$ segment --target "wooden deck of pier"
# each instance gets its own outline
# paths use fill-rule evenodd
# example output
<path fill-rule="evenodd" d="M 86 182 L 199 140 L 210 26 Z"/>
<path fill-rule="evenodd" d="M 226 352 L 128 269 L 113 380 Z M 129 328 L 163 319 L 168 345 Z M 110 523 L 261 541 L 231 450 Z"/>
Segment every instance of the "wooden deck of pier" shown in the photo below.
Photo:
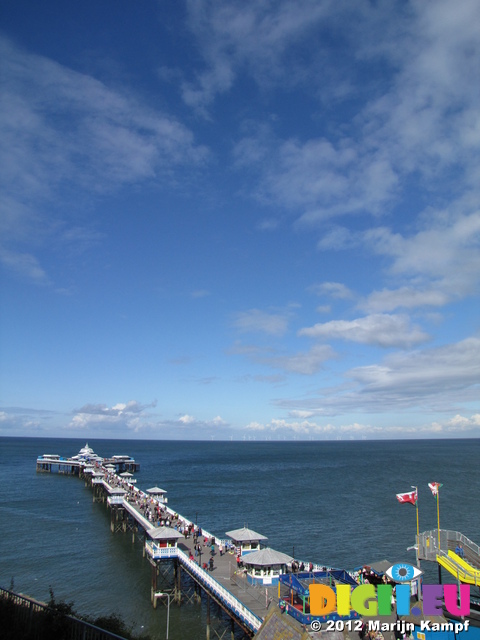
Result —
<path fill-rule="evenodd" d="M 213 578 L 218 584 L 229 592 L 238 602 L 249 610 L 259 621 L 255 629 L 249 628 L 251 632 L 256 631 L 272 607 L 278 606 L 278 586 L 255 586 L 248 584 L 245 572 L 241 569 L 238 569 L 235 554 L 228 552 L 220 556 L 218 544 L 215 544 L 214 562 L 213 571 L 200 568 L 204 562 L 208 564 L 211 557 L 211 544 L 203 545 L 204 540 L 203 536 L 197 541 L 201 546 L 201 555 L 195 556 L 194 539 L 192 535 L 179 539 L 177 547 L 182 553 L 165 559 L 176 557 L 182 569 L 222 606 L 215 594 L 206 582 Z M 137 505 L 129 502 L 124 502 L 122 506 L 145 531 L 153 526 L 144 516 Z M 199 569 L 192 573 L 191 561 L 187 561 L 191 553 L 195 561 Z M 236 613 L 227 606 L 222 607 L 230 614 Z"/>

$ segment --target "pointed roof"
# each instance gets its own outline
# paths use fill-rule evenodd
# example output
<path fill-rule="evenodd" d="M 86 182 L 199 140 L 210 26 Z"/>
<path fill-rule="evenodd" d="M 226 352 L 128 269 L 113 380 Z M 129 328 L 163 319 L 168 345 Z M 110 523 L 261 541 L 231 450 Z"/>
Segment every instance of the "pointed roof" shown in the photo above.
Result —
<path fill-rule="evenodd" d="M 268 538 L 244 526 L 243 528 L 226 532 L 226 535 L 233 539 L 234 541 L 241 542 L 254 541 L 267 540 Z"/>
<path fill-rule="evenodd" d="M 156 540 L 170 540 L 174 539 L 183 538 L 182 534 L 176 530 L 169 527 L 163 526 L 158 527 L 154 527 L 150 529 L 146 532 L 151 539 Z"/>
<path fill-rule="evenodd" d="M 156 486 L 149 489 L 147 489 L 147 493 L 153 495 L 158 495 L 167 493 L 167 491 L 162 489 L 157 486 Z"/>
<path fill-rule="evenodd" d="M 266 548 L 258 551 L 252 552 L 242 556 L 243 563 L 247 565 L 263 566 L 284 565 L 289 563 L 294 559 L 288 555 L 270 548 Z"/>

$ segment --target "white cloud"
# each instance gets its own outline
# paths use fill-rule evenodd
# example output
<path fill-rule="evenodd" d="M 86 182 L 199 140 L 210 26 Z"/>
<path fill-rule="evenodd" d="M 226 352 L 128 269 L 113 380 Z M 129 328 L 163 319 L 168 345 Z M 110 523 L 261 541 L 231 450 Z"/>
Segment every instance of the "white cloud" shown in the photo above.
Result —
<path fill-rule="evenodd" d="M 384 416 L 383 425 L 391 425 L 397 415 L 401 415 L 403 424 L 413 424 L 412 433 L 422 422 L 408 415 L 415 411 L 420 415 L 432 412 L 446 414 L 464 413 L 469 404 L 478 405 L 480 378 L 480 338 L 472 337 L 456 343 L 438 347 L 390 354 L 379 363 L 353 368 L 344 373 L 345 382 L 317 389 L 316 393 L 290 399 L 282 398 L 274 402 L 277 406 L 289 411 L 304 411 L 323 416 L 339 416 L 347 414 L 380 414 Z"/>
<path fill-rule="evenodd" d="M 287 372 L 305 375 L 312 375 L 318 372 L 321 368 L 324 362 L 335 357 L 335 353 L 332 348 L 327 345 L 314 345 L 309 351 L 303 352 L 298 352 L 291 355 L 278 355 L 258 358 L 258 361 L 273 367 Z"/>
<path fill-rule="evenodd" d="M 281 352 L 271 346 L 264 348 L 253 345 L 242 345 L 237 343 L 230 349 L 230 353 L 237 355 L 244 355 L 253 362 L 262 365 L 266 365 L 275 369 L 279 369 L 287 373 L 292 373 L 304 375 L 311 375 L 319 371 L 325 361 L 335 358 L 335 352 L 329 345 L 315 345 L 307 351 L 290 354 Z M 269 377 L 262 376 L 262 380 L 268 379 L 268 380 L 276 383 L 282 381 L 282 378 L 267 376 Z"/>
<path fill-rule="evenodd" d="M 213 3 L 208 0 L 189 0 L 187 4 L 189 26 L 197 39 L 206 68 L 196 73 L 194 81 L 183 81 L 182 92 L 184 101 L 203 115 L 207 115 L 207 108 L 216 96 L 231 89 L 239 73 L 245 69 L 262 85 L 276 78 L 289 78 L 284 69 L 286 51 L 292 43 L 301 42 L 317 22 L 328 16 L 328 11 L 332 3 L 326 0 L 320 2 L 309 0 L 281 0 L 272 5 L 251 0 L 244 0 L 240 3 L 232 2 Z"/>
<path fill-rule="evenodd" d="M 440 398 L 448 393 L 462 390 L 463 395 L 469 389 L 474 393 L 480 382 L 480 339 L 472 337 L 455 344 L 425 350 L 390 355 L 381 365 L 372 365 L 353 369 L 347 375 L 362 385 L 364 394 L 375 394 L 378 398 L 385 395 L 400 398 L 413 398 L 432 396 Z"/>
<path fill-rule="evenodd" d="M 312 286 L 308 288 L 317 295 L 322 296 L 327 296 L 338 299 L 350 299 L 354 297 L 353 293 L 347 286 L 342 283 L 336 282 L 323 282 Z"/>
<path fill-rule="evenodd" d="M 388 348 L 393 347 L 408 347 L 428 339 L 428 335 L 423 332 L 419 327 L 412 326 L 408 317 L 403 315 L 376 314 L 349 321 L 339 320 L 316 324 L 312 327 L 302 329 L 298 332 L 300 336 L 305 336 L 313 338 L 332 339 L 340 339 Z"/>
<path fill-rule="evenodd" d="M 48 284 L 49 280 L 44 269 L 40 266 L 39 262 L 35 256 L 27 253 L 13 251 L 0 247 L 0 261 L 9 269 L 15 272 L 19 275 L 38 284 Z"/>
<path fill-rule="evenodd" d="M 441 307 L 445 305 L 450 301 L 448 296 L 444 293 L 435 289 L 424 290 L 420 288 L 416 289 L 412 286 L 404 286 L 395 290 L 385 289 L 381 291 L 375 291 L 357 305 L 361 308 L 373 312 L 392 311 L 399 308 L 406 308 L 410 309 L 420 307 Z"/>
<path fill-rule="evenodd" d="M 238 313 L 233 322 L 234 327 L 243 333 L 251 332 L 262 333 L 274 336 L 280 336 L 284 335 L 288 327 L 288 317 L 284 314 L 274 314 L 265 312 L 258 309 L 252 309 L 247 311 Z"/>
<path fill-rule="evenodd" d="M 394 276 L 422 278 L 426 281 L 434 280 L 436 285 L 444 294 L 448 294 L 450 298 L 472 292 L 480 280 L 480 212 L 462 215 L 455 211 L 431 214 L 424 222 L 424 229 L 409 237 L 405 237 L 386 228 L 375 228 L 365 234 L 365 239 L 376 253 L 387 256 L 392 262 L 390 272 Z"/>
<path fill-rule="evenodd" d="M 196 420 L 193 416 L 186 414 L 182 416 L 177 420 L 183 424 L 187 425 L 196 422 Z"/>
<path fill-rule="evenodd" d="M 480 51 L 480 10 L 476 0 L 466 0 L 458 14 L 449 0 L 441 0 L 435 4 L 417 3 L 386 9 L 386 5 L 323 4 L 320 13 L 312 18 L 312 27 L 318 34 L 323 26 L 336 36 L 342 45 L 329 54 L 337 56 L 337 64 L 321 65 L 311 49 L 302 50 L 303 73 L 292 74 L 292 64 L 285 64 L 285 75 L 290 74 L 306 90 L 321 96 L 326 85 L 322 67 L 335 68 L 339 76 L 346 71 L 351 74 L 349 96 L 354 96 L 358 106 L 355 119 L 350 117 L 325 136 L 281 138 L 258 127 L 238 141 L 235 153 L 237 159 L 258 169 L 259 180 L 254 195 L 282 210 L 291 210 L 307 223 L 323 224 L 327 218 L 356 214 L 384 215 L 400 204 L 398 216 L 411 217 L 411 191 L 421 191 L 433 209 L 459 199 L 466 193 L 470 196 L 470 211 L 477 206 L 479 195 L 478 155 L 480 150 L 480 116 L 478 112 L 478 84 L 471 80 L 477 76 Z M 319 240 L 319 249 L 349 248 L 358 244 L 355 234 L 342 227 L 334 227 Z M 281 5 L 265 9 L 281 21 Z M 436 244 L 425 244 L 425 264 Z M 441 245 L 431 264 L 438 265 L 444 249 Z M 237 47 L 245 56 L 249 56 L 249 44 L 243 47 L 239 40 Z M 272 49 L 275 60 L 280 62 L 282 49 Z M 256 33 L 260 48 L 265 41 Z M 331 109 L 332 99 L 324 102 Z M 321 47 L 321 37 L 314 41 Z M 336 77 L 328 86 L 342 79 Z M 447 262 L 450 251 L 446 246 Z"/>
<path fill-rule="evenodd" d="M 477 413 L 469 418 L 457 416 L 443 423 L 433 422 L 416 425 L 399 425 L 381 426 L 373 424 L 357 422 L 335 424 L 329 423 L 322 424 L 306 419 L 301 421 L 278 419 L 273 419 L 267 423 L 251 422 L 245 426 L 245 430 L 251 432 L 261 432 L 264 437 L 268 434 L 273 434 L 277 437 L 297 438 L 296 437 L 316 439 L 342 439 L 346 438 L 361 439 L 431 437 L 453 437 L 461 435 L 476 436 L 480 431 L 480 417 Z"/>

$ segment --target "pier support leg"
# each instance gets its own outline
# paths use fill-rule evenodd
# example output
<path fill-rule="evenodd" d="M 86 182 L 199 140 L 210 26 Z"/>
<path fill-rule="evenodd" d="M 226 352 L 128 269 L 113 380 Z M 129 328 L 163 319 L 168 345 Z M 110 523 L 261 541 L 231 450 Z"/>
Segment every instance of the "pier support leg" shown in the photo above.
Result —
<path fill-rule="evenodd" d="M 231 618 L 231 640 L 235 640 L 234 636 L 235 628 L 235 624 L 233 618 Z"/>
<path fill-rule="evenodd" d="M 176 602 L 181 603 L 181 567 L 177 560 L 176 562 L 175 560 L 175 594 L 174 598 Z"/>
<path fill-rule="evenodd" d="M 206 629 L 206 640 L 210 640 L 210 597 L 207 593 L 207 608 Z"/>
<path fill-rule="evenodd" d="M 156 608 L 156 601 L 155 594 L 157 590 L 157 568 L 156 564 L 152 566 L 152 576 L 151 597 L 151 601 L 153 605 L 154 608 Z"/>

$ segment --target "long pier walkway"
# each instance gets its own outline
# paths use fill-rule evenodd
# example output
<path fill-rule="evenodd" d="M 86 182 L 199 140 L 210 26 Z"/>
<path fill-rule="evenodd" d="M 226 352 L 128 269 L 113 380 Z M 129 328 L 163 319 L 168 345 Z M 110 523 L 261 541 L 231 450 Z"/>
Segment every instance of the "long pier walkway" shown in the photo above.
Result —
<path fill-rule="evenodd" d="M 101 465 L 97 465 L 80 470 L 80 475 L 93 490 L 93 500 L 107 503 L 111 510 L 111 532 L 122 531 L 132 533 L 132 540 L 138 535 L 144 539 L 144 552 L 152 566 L 152 603 L 156 607 L 157 599 L 167 595 L 179 602 L 187 596 L 185 582 L 182 578 L 182 570 L 195 582 L 195 595 L 200 599 L 200 589 L 217 603 L 231 618 L 233 638 L 233 622 L 241 627 L 245 634 L 251 637 L 258 631 L 270 610 L 278 605 L 278 586 L 253 585 L 248 582 L 245 570 L 237 565 L 237 557 L 231 540 L 221 539 L 202 529 L 201 536 L 194 537 L 192 530 L 199 530 L 192 522 L 177 513 L 164 502 L 163 498 L 148 495 L 113 471 Z M 162 522 L 168 520 L 172 535 L 179 538 L 169 546 L 161 545 L 149 536 L 161 518 Z M 174 564 L 174 588 L 158 590 L 158 577 L 164 560 Z M 177 529 L 187 530 L 187 535 L 178 533 Z M 152 510 L 157 516 L 152 519 Z M 210 569 L 210 558 L 214 559 Z M 212 543 L 214 548 L 211 554 Z"/>
<path fill-rule="evenodd" d="M 156 571 L 157 564 L 165 560 L 173 560 L 229 615 L 249 634 L 255 633 L 260 627 L 270 608 L 278 605 L 278 586 L 249 585 L 244 570 L 238 567 L 235 553 L 231 550 L 220 554 L 220 546 L 224 551 L 230 544 L 228 540 L 220 539 L 204 530 L 198 539 L 191 533 L 181 536 L 175 546 L 161 546 L 148 537 L 148 532 L 156 525 L 144 514 L 144 501 L 151 507 L 158 507 L 166 517 L 170 517 L 172 532 L 176 531 L 174 527 L 179 523 L 188 530 L 194 524 L 151 496 L 145 499 L 143 492 L 130 486 L 125 490 L 126 483 L 112 473 L 101 479 L 101 484 L 107 493 L 107 501 L 112 509 L 112 531 L 117 529 L 130 530 L 135 536 L 135 530 L 145 537 L 145 552 Z M 175 581 L 175 596 L 179 602 L 182 595 L 182 586 L 181 575 L 177 567 Z M 156 589 L 156 577 L 152 577 L 152 600 L 155 607 L 157 597 L 161 597 Z M 118 509 L 124 509 L 130 516 L 130 522 L 118 518 Z M 210 570 L 210 558 L 213 558 L 213 568 Z M 195 544 L 200 546 L 200 551 L 195 551 Z M 214 547 L 213 556 L 211 552 L 212 542 Z M 209 568 L 202 568 L 205 563 Z"/>
<path fill-rule="evenodd" d="M 171 596 L 177 603 L 193 599 L 200 601 L 202 591 L 207 597 L 207 638 L 210 638 L 210 600 L 216 602 L 231 619 L 231 638 L 233 638 L 235 624 L 243 630 L 245 636 L 252 637 L 260 628 L 265 618 L 279 603 L 278 584 L 266 584 L 248 577 L 242 563 L 242 556 L 232 540 L 218 538 L 177 513 L 168 505 L 161 489 L 157 492 L 140 490 L 128 470 L 137 471 L 140 465 L 128 456 L 114 456 L 106 460 L 95 455 L 88 445 L 76 457 L 66 458 L 47 454 L 37 459 L 37 471 L 57 472 L 78 475 L 92 489 L 93 501 L 106 503 L 111 513 L 111 532 L 131 532 L 133 543 L 136 535 L 144 541 L 143 552 L 152 566 L 151 600 L 155 608 L 158 599 L 167 597 L 169 608 Z M 306 629 L 297 621 L 292 618 L 291 623 L 296 626 L 300 637 Z M 310 565 L 310 570 L 321 568 L 317 565 Z"/>
<path fill-rule="evenodd" d="M 247 582 L 246 573 L 243 569 L 238 567 L 234 551 L 228 551 L 220 554 L 219 544 L 224 550 L 228 542 L 205 533 L 196 543 L 201 547 L 200 553 L 196 555 L 193 535 L 179 539 L 177 546 L 177 557 L 184 568 L 194 579 L 209 583 L 211 587 L 215 587 L 211 580 L 212 579 L 229 592 L 243 605 L 259 619 L 263 619 L 271 606 L 278 604 L 278 586 L 266 586 L 252 585 Z M 124 502 L 124 507 L 141 526 L 145 528 L 147 521 L 136 505 Z M 162 548 L 147 540 L 146 545 L 147 553 L 153 557 L 161 557 Z M 209 564 L 210 558 L 213 558 L 213 569 L 201 569 L 204 563 Z M 215 555 L 211 555 L 211 542 L 214 538 Z M 205 539 L 209 541 L 204 545 Z M 190 560 L 192 555 L 195 560 Z"/>

